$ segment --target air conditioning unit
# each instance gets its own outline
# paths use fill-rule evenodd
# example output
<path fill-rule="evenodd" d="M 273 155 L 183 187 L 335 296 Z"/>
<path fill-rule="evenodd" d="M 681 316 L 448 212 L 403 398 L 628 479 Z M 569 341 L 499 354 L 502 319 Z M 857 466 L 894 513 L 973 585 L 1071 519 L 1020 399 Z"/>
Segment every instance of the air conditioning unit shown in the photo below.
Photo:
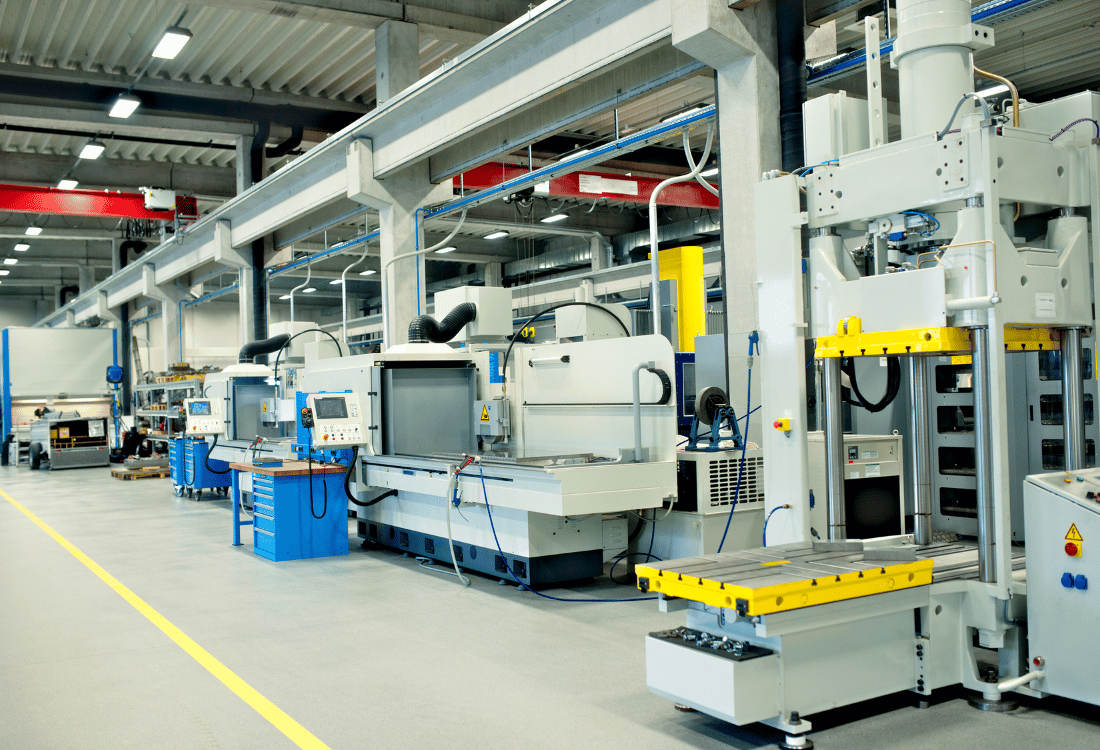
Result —
<path fill-rule="evenodd" d="M 903 438 L 899 435 L 862 435 L 850 434 L 844 436 L 844 480 L 846 533 L 849 539 L 868 539 L 905 533 L 905 504 L 903 458 Z M 828 539 L 827 496 L 824 435 L 821 431 L 808 433 L 809 488 L 815 500 L 810 512 L 811 528 L 823 539 Z"/>

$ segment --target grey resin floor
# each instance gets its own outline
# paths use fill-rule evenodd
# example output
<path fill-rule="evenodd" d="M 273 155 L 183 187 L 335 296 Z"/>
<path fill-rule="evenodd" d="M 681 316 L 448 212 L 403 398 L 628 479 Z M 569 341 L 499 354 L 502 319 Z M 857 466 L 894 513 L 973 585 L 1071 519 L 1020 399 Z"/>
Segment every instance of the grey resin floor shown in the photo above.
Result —
<path fill-rule="evenodd" d="M 233 671 L 332 748 L 727 748 L 771 747 L 779 735 L 768 727 L 735 728 L 699 714 L 681 714 L 645 689 L 643 643 L 645 633 L 679 625 L 680 615 L 661 615 L 652 603 L 578 604 L 551 602 L 477 576 L 468 590 L 393 553 L 362 550 L 353 535 L 349 557 L 274 564 L 253 554 L 250 546 L 232 548 L 228 501 L 198 502 L 173 497 L 168 480 L 118 481 L 103 468 L 40 473 L 8 467 L 0 468 L 0 486 Z M 7 501 L 0 502 L 0 748 L 288 748 L 294 745 Z M 1096 709 L 1067 702 L 1031 704 L 1008 716 L 979 713 L 951 695 L 919 711 L 903 695 L 816 717 L 813 739 L 822 750 L 969 748 L 1099 747 L 1100 727 Z M 581 593 L 624 597 L 629 591 L 604 583 L 584 587 Z"/>

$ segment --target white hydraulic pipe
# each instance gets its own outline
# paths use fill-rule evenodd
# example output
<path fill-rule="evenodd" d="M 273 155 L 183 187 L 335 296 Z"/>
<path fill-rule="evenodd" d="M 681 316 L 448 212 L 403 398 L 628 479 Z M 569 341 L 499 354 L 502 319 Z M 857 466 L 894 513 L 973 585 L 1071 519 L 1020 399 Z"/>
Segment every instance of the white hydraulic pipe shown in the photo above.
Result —
<path fill-rule="evenodd" d="M 661 311 L 659 289 L 658 233 L 657 226 L 657 200 L 660 193 L 665 188 L 671 185 L 696 179 L 702 165 L 706 163 L 709 157 L 714 131 L 713 126 L 708 125 L 707 138 L 703 153 L 698 164 L 694 165 L 690 172 L 684 175 L 667 179 L 656 186 L 651 195 L 649 205 L 651 280 L 651 302 L 653 326 L 653 334 L 661 335 Z M 685 149 L 689 163 L 692 159 L 690 152 L 688 136 L 686 130 L 683 134 Z"/>
<path fill-rule="evenodd" d="M 712 185 L 698 172 L 695 178 L 697 182 L 714 195 L 720 197 L 719 190 Z M 689 166 L 693 171 L 697 169 L 687 141 L 687 131 L 684 131 L 683 135 L 685 143 L 685 152 Z M 704 164 L 705 159 L 699 163 Z"/>
<path fill-rule="evenodd" d="M 363 251 L 359 258 L 344 268 L 341 277 L 342 320 L 342 339 L 346 347 L 347 344 L 347 328 L 346 277 L 349 270 L 364 261 L 367 255 L 370 243 L 365 241 Z"/>
<path fill-rule="evenodd" d="M 442 241 L 430 247 L 404 254 L 396 255 L 381 265 L 380 272 L 382 299 L 383 332 L 384 346 L 387 342 L 388 336 L 388 310 L 389 306 L 386 273 L 389 266 L 400 260 L 428 254 L 444 246 L 456 235 L 463 224 L 466 217 L 466 210 L 463 211 L 458 222 L 450 234 Z"/>
<path fill-rule="evenodd" d="M 305 282 L 291 290 L 289 295 L 290 297 L 290 321 L 292 324 L 295 320 L 294 295 L 297 291 L 307 286 L 310 282 L 312 266 L 310 262 L 306 264 L 307 270 L 307 276 Z"/>
<path fill-rule="evenodd" d="M 953 312 L 963 310 L 969 310 L 986 309 L 1000 303 L 1001 299 L 998 294 L 987 295 L 989 296 L 948 299 L 946 303 L 946 308 L 948 312 Z"/>
<path fill-rule="evenodd" d="M 640 373 L 642 369 L 652 369 L 656 367 L 654 361 L 640 363 L 634 367 L 632 372 L 633 390 L 634 441 L 634 462 L 641 462 L 642 441 L 641 432 Z"/>
<path fill-rule="evenodd" d="M 456 575 L 463 585 L 470 586 L 470 581 L 462 572 L 458 564 L 456 556 L 453 538 L 451 520 L 451 507 L 458 480 L 458 470 L 452 470 L 445 497 L 446 523 L 448 540 L 452 561 Z"/>
<path fill-rule="evenodd" d="M 996 686 L 997 692 L 1006 692 L 1011 691 L 1028 683 L 1045 676 L 1045 670 L 1037 670 L 1022 676 L 1000 682 Z"/>

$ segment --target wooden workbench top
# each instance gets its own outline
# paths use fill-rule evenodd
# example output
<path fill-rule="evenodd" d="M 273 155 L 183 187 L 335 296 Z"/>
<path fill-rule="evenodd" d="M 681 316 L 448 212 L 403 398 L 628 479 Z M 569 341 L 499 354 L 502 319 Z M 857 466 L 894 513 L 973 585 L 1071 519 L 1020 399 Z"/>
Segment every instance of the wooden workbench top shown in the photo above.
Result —
<path fill-rule="evenodd" d="M 306 475 L 310 472 L 306 461 L 283 461 L 282 466 L 256 466 L 251 463 L 229 463 L 230 468 L 243 472 L 275 477 L 296 476 Z M 313 461 L 312 468 L 312 474 L 345 473 L 348 467 L 338 464 L 323 464 Z"/>

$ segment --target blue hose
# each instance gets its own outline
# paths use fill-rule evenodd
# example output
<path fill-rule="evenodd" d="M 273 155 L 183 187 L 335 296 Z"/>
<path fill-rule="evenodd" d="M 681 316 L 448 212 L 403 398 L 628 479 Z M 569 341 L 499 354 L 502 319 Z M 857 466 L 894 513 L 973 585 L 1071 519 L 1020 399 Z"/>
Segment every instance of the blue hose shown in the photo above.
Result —
<path fill-rule="evenodd" d="M 783 504 L 785 505 L 778 506 L 772 509 L 768 514 L 765 520 L 762 537 L 762 546 L 767 547 L 766 534 L 767 525 L 773 514 L 779 510 L 792 508 L 792 505 L 788 504 Z"/>

